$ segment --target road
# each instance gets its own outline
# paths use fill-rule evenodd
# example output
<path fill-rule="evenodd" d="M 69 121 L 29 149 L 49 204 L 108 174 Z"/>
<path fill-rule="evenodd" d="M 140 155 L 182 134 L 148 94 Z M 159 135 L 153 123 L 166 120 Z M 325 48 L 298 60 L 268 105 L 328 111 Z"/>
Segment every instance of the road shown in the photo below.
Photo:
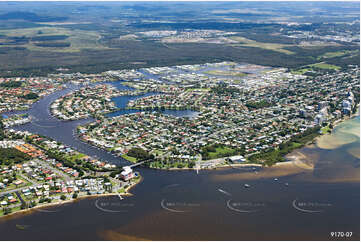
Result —
<path fill-rule="evenodd" d="M 21 191 L 21 190 L 27 188 L 25 187 L 19 187 L 21 188 L 17 188 L 1 192 L 0 191 L 0 196 L 11 193 Z"/>
<path fill-rule="evenodd" d="M 15 193 L 24 189 L 30 186 L 23 186 L 18 188 L 13 189 L 0 192 L 0 196 L 10 193 L 16 192 Z M 20 175 L 20 177 L 29 182 L 30 184 L 31 182 L 31 186 L 36 186 L 40 184 L 36 182 L 26 177 L 27 176 Z"/>
<path fill-rule="evenodd" d="M 41 160 L 37 160 L 37 162 L 41 164 L 59 176 L 64 178 L 67 181 L 69 181 L 73 179 L 67 174 L 50 165 L 50 164 L 46 162 Z"/>
<path fill-rule="evenodd" d="M 19 199 L 20 199 L 21 203 L 25 203 L 24 199 L 23 199 L 18 191 L 15 192 L 15 193 Z"/>
<path fill-rule="evenodd" d="M 45 161 L 37 160 L 36 161 L 53 172 L 59 176 L 64 178 L 67 181 L 73 180 L 72 179 L 69 175 L 64 173 L 53 167 Z M 13 189 L 0 192 L 0 196 L 10 193 L 18 192 L 27 187 L 30 187 L 28 186 L 21 186 L 23 187 L 15 188 Z M 23 179 L 32 184 L 30 185 L 32 186 L 36 186 L 40 185 L 40 183 L 32 180 L 25 176 L 21 175 L 20 175 Z"/>

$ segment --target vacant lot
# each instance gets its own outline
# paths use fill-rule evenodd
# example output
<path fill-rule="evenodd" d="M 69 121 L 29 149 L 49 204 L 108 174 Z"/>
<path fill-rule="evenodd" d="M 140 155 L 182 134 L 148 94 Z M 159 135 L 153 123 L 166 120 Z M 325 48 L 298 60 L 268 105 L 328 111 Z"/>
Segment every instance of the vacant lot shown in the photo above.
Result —
<path fill-rule="evenodd" d="M 215 152 L 209 152 L 208 155 L 208 159 L 215 159 L 217 158 L 229 156 L 233 154 L 235 150 L 231 148 L 227 147 L 223 146 L 225 147 L 219 147 L 215 148 Z"/>
<path fill-rule="evenodd" d="M 290 46 L 292 45 L 283 44 L 269 43 L 259 42 L 242 37 L 238 36 L 232 36 L 234 37 L 230 37 L 230 39 L 240 42 L 240 44 L 234 44 L 231 46 L 244 46 L 261 48 L 263 49 L 275 51 L 283 53 L 290 55 L 295 53 L 293 52 L 282 48 L 285 47 Z"/>
<path fill-rule="evenodd" d="M 26 43 L 22 43 L 15 45 L 18 47 L 22 47 L 26 48 L 31 51 L 39 51 L 62 52 L 78 52 L 83 49 L 100 50 L 109 49 L 109 48 L 99 43 L 101 35 L 94 31 L 89 31 L 70 29 L 63 28 L 55 26 L 53 27 L 46 27 L 28 28 L 20 29 L 0 30 L 0 35 L 4 35 L 0 40 L 3 47 L 11 47 L 14 45 L 7 45 L 7 38 L 21 37 L 30 40 Z"/>
<path fill-rule="evenodd" d="M 323 69 L 338 70 L 341 68 L 338 66 L 325 63 L 321 62 L 322 63 L 318 63 L 310 65 L 309 66 L 318 68 Z"/>
<path fill-rule="evenodd" d="M 211 75 L 228 76 L 236 76 L 241 77 L 246 75 L 246 74 L 242 72 L 230 71 L 214 70 L 208 70 L 210 71 L 206 71 L 203 73 Z"/>
<path fill-rule="evenodd" d="M 346 50 L 344 51 L 328 52 L 318 57 L 318 59 L 325 58 L 327 59 L 328 58 L 341 57 L 347 55 L 357 54 L 359 52 L 357 51 L 348 51 Z"/>

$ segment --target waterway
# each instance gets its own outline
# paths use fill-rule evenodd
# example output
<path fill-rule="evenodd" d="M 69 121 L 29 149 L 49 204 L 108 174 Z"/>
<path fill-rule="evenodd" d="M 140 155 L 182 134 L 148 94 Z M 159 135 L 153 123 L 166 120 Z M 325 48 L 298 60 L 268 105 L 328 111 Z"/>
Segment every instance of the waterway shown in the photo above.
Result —
<path fill-rule="evenodd" d="M 87 199 L 43 210 L 35 210 L 27 214 L 18 215 L 0 220 L 0 232 L 3 240 L 133 240 L 141 239 L 154 240 L 331 240 L 331 232 L 352 232 L 351 240 L 359 240 L 360 188 L 359 127 L 359 116 L 337 126 L 331 135 L 320 138 L 315 144 L 293 152 L 287 157 L 291 161 L 297 161 L 284 166 L 261 169 L 243 168 L 237 167 L 213 170 L 189 171 L 164 171 L 142 168 L 136 168 L 145 179 L 131 191 L 134 195 L 121 200 L 117 196 Z M 46 97 L 36 103 L 28 112 L 36 121 L 16 128 L 46 135 L 72 146 L 83 152 L 120 165 L 128 164 L 127 162 L 106 152 L 79 141 L 73 134 L 75 126 L 92 120 L 64 122 L 57 120 L 49 114 L 48 109 L 51 102 L 70 90 L 63 90 Z M 326 140 L 338 140 L 337 146 L 325 147 Z M 16 228 L 16 224 L 23 225 L 27 228 L 21 231 Z M 298 165 L 307 162 L 313 169 Z M 245 184 L 251 186 L 246 189 Z"/>
<path fill-rule="evenodd" d="M 136 99 L 153 95 L 160 94 L 156 92 L 150 92 L 145 94 L 133 96 L 120 96 L 112 98 L 112 101 L 115 103 L 116 107 L 120 109 L 119 111 L 114 112 L 106 114 L 107 117 L 113 117 L 122 115 L 132 113 L 140 112 L 140 110 L 134 109 L 126 109 L 128 102 Z M 159 111 L 165 114 L 170 115 L 178 117 L 187 117 L 192 118 L 196 117 L 199 112 L 191 110 L 166 110 L 162 111 Z M 135 89 L 124 85 L 123 85 L 121 81 L 117 82 L 112 82 L 108 83 L 111 84 L 117 88 L 121 90 L 133 90 Z"/>

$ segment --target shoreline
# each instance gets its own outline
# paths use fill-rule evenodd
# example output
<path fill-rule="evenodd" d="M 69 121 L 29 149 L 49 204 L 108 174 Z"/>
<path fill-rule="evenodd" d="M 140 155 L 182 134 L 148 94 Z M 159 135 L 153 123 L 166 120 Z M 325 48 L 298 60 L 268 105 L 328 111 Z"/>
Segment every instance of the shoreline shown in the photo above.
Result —
<path fill-rule="evenodd" d="M 235 166 L 267 166 L 262 163 L 243 163 L 241 164 L 227 164 L 217 165 L 213 167 L 197 168 L 198 167 L 187 168 L 189 167 L 179 168 L 175 167 L 167 168 L 153 168 L 147 167 L 152 169 L 172 171 L 193 170 L 211 170 L 219 168 L 224 168 L 230 166 L 230 167 Z M 97 146 L 90 141 L 82 139 L 79 134 L 77 127 L 75 130 L 76 138 L 80 141 L 89 145 L 93 147 L 98 148 L 110 153 L 114 156 L 121 158 L 132 164 L 136 163 L 116 153 L 105 148 Z M 329 122 L 333 127 L 331 131 L 334 130 L 337 125 L 355 117 L 355 116 L 359 115 L 359 111 L 360 103 L 356 104 L 357 110 L 356 112 L 346 117 L 346 115 L 339 119 Z M 295 150 L 297 150 L 307 146 L 313 143 L 320 137 L 330 133 L 319 133 L 315 138 L 303 145 L 291 151 L 283 156 L 283 158 Z M 128 107 L 123 108 L 117 108 L 117 110 L 138 109 L 140 107 Z M 111 113 L 114 111 L 110 111 L 102 114 L 102 116 L 106 118 L 106 113 Z M 287 161 L 277 162 L 269 167 L 277 165 L 279 163 L 283 163 Z M 230 157 L 222 157 L 219 159 L 226 159 Z M 57 118 L 51 111 L 50 111 L 52 116 Z M 96 118 L 92 114 L 89 118 Z M 69 120 L 57 119 L 63 121 L 71 121 Z M 168 110 L 179 110 L 175 109 L 171 108 Z M 140 110 L 143 111 L 149 111 L 147 110 Z"/>
<path fill-rule="evenodd" d="M 351 120 L 351 119 L 356 117 L 360 115 L 359 111 L 360 113 L 359 107 L 360 109 L 360 104 L 357 104 L 357 111 L 349 116 L 347 116 L 342 119 L 335 120 L 332 124 L 334 126 L 332 130 L 331 131 L 335 129 L 336 127 L 337 126 L 346 121 Z"/>
<path fill-rule="evenodd" d="M 243 167 L 268 167 L 263 164 L 259 163 L 237 163 L 235 164 L 224 164 L 212 167 L 202 168 L 197 168 L 195 167 L 191 168 L 185 167 L 187 168 L 179 168 L 175 167 L 169 168 L 148 168 L 151 169 L 161 170 L 168 171 L 179 171 L 200 170 L 214 170 L 218 168 L 222 168 Z M 341 119 L 336 120 L 332 122 L 329 123 L 333 125 L 331 132 L 339 125 L 358 116 L 359 112 L 360 104 L 357 104 L 357 111 L 349 116 L 345 116 Z M 291 151 L 283 156 L 284 157 L 285 157 L 293 152 L 303 148 L 311 145 L 321 137 L 331 134 L 332 133 L 324 133 L 326 134 L 319 133 L 316 137 L 304 145 Z M 276 167 L 281 165 L 282 164 L 286 164 L 290 162 L 293 163 L 293 161 L 283 161 L 281 162 L 277 162 L 271 166 L 269 167 Z M 229 157 L 221 157 L 223 158 L 218 158 L 221 159 L 225 159 Z M 129 162 L 134 163 L 130 161 L 130 160 L 123 158 Z"/>
<path fill-rule="evenodd" d="M 139 177 L 141 178 L 135 183 L 125 188 L 123 193 L 117 193 L 115 192 L 102 194 L 84 195 L 75 199 L 60 201 L 53 203 L 46 203 L 30 208 L 15 211 L 9 214 L 0 216 L 0 218 L 10 218 L 14 216 L 30 213 L 40 208 L 52 207 L 61 205 L 69 203 L 77 202 L 83 199 L 95 198 L 99 197 L 118 196 L 133 196 L 133 194 L 129 192 L 130 190 L 143 181 L 143 177 Z M 224 164 L 210 168 L 194 168 L 170 168 L 166 169 L 158 168 L 148 168 L 153 169 L 165 171 L 180 171 L 203 170 L 214 170 L 218 168 L 221 169 L 231 169 L 235 167 L 267 167 L 262 164 L 256 163 L 240 163 L 236 164 Z M 307 169 L 308 170 L 314 169 L 308 165 L 305 167 L 301 167 L 295 163 L 299 160 L 295 159 L 293 160 L 289 160 L 282 162 L 277 162 L 270 168 L 281 168 L 285 166 L 294 165 L 299 168 Z M 357 112 L 349 116 L 347 116 L 342 119 L 332 122 L 332 125 L 334 125 L 333 130 L 339 125 L 346 121 L 356 117 L 359 115 L 359 109 Z M 314 138 L 314 139 L 303 146 L 292 151 L 296 151 L 304 147 L 311 145 L 316 140 L 320 137 L 329 134 L 327 133 L 325 134 L 321 134 Z M 293 152 L 291 152 L 285 155 L 286 156 Z"/>
<path fill-rule="evenodd" d="M 143 181 L 143 177 L 140 177 L 140 178 L 136 183 L 132 184 L 123 190 L 126 192 L 120 193 L 116 193 L 116 192 L 100 194 L 86 195 L 81 196 L 74 199 L 73 198 L 69 200 L 60 201 L 52 203 L 44 203 L 31 208 L 21 209 L 17 211 L 15 211 L 9 214 L 0 216 L 0 219 L 5 218 L 10 218 L 13 216 L 30 213 L 35 211 L 38 209 L 57 206 L 69 203 L 72 203 L 77 202 L 81 200 L 86 199 L 101 197 L 118 196 L 133 196 L 133 194 L 129 192 L 130 190 Z"/>
<path fill-rule="evenodd" d="M 149 168 L 152 169 L 160 170 L 173 171 L 192 170 L 213 170 L 219 168 L 224 168 L 241 167 L 260 167 L 264 166 L 262 164 L 254 163 L 238 163 L 234 164 L 224 164 L 210 168 L 177 168 L 177 167 L 165 169 L 159 168 Z M 281 162 L 279 163 L 283 163 L 285 162 Z"/>
<path fill-rule="evenodd" d="M 152 169 L 164 171 L 180 171 L 201 170 L 213 170 L 219 168 L 223 168 L 242 167 L 268 167 L 263 164 L 259 163 L 237 163 L 235 164 L 224 164 L 212 167 L 202 168 L 195 168 L 197 167 L 189 168 L 188 167 L 182 168 L 173 167 L 169 168 L 153 168 L 147 167 L 148 169 Z M 344 118 L 336 120 L 331 123 L 334 126 L 331 131 L 333 130 L 339 125 L 349 120 L 358 116 L 359 114 L 359 109 L 360 103 L 356 106 L 358 107 L 358 111 L 356 113 L 352 114 L 349 116 L 344 116 Z M 318 139 L 323 136 L 331 134 L 329 133 L 321 134 L 320 132 L 320 134 L 306 144 L 300 147 L 293 150 L 285 155 L 283 156 L 285 157 L 294 151 L 301 149 L 308 146 L 312 144 Z M 77 138 L 81 141 L 86 143 L 92 146 L 93 147 L 105 150 L 105 149 L 97 146 L 93 144 L 94 143 L 81 139 L 77 134 Z M 128 162 L 132 164 L 134 164 L 135 163 L 123 157 L 116 154 L 117 153 L 110 152 L 113 154 L 117 157 L 122 158 Z M 269 167 L 275 167 L 283 163 L 287 162 L 289 161 L 285 161 L 281 162 L 277 162 L 271 166 Z M 225 159 L 229 157 L 227 157 L 223 157 L 219 159 Z"/>

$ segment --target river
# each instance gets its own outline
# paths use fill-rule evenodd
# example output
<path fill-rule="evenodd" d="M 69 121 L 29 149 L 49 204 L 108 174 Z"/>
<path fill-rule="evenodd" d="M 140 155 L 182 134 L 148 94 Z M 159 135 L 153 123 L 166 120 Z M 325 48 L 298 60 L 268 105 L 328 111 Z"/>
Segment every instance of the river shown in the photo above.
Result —
<path fill-rule="evenodd" d="M 136 168 L 145 179 L 131 191 L 134 195 L 121 200 L 117 196 L 87 199 L 43 210 L 34 210 L 26 214 L 21 214 L 0 220 L 0 231 L 2 240 L 161 240 L 331 240 L 331 232 L 353 232 L 351 240 L 359 240 L 360 217 L 359 146 L 359 116 L 338 125 L 334 130 L 332 135 L 321 137 L 316 144 L 295 151 L 287 156 L 291 162 L 272 168 L 258 169 L 234 167 L 214 170 L 188 171 L 163 171 L 144 168 Z M 72 134 L 77 125 L 91 121 L 91 119 L 67 122 L 58 121 L 49 114 L 48 107 L 52 101 L 70 90 L 66 89 L 45 97 L 34 105 L 28 112 L 37 121 L 16 128 L 46 135 L 69 145 L 89 155 L 93 155 L 119 165 L 128 164 L 125 160 L 81 142 Z M 25 225 L 25 230 L 16 229 L 16 224 Z M 304 163 L 311 164 L 312 169 L 298 165 Z M 333 147 L 324 146 L 328 140 L 332 141 Z M 245 184 L 251 186 L 246 189 Z"/>

